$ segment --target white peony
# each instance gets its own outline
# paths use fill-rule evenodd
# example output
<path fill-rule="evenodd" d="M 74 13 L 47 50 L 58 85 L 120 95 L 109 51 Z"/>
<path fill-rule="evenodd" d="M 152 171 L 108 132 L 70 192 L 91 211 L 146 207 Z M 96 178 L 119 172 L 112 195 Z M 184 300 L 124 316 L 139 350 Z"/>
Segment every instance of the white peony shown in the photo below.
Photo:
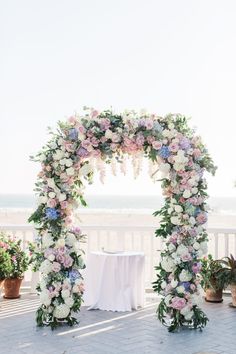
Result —
<path fill-rule="evenodd" d="M 71 167 L 73 164 L 73 163 L 72 159 L 66 159 L 65 164 L 67 167 Z"/>
<path fill-rule="evenodd" d="M 171 257 L 167 257 L 165 258 L 161 261 L 161 265 L 163 269 L 167 272 L 172 272 L 176 267 L 176 266 L 173 259 Z"/>
<path fill-rule="evenodd" d="M 198 192 L 198 188 L 195 187 L 191 189 L 192 194 L 197 194 Z"/>
<path fill-rule="evenodd" d="M 59 304 L 61 305 L 56 306 L 53 312 L 54 317 L 61 319 L 63 319 L 67 317 L 69 315 L 70 311 L 70 307 L 68 305 L 64 304 Z"/>
<path fill-rule="evenodd" d="M 49 261 L 53 262 L 55 259 L 55 255 L 54 254 L 50 254 L 47 258 Z"/>
<path fill-rule="evenodd" d="M 191 280 L 192 278 L 192 274 L 188 271 L 183 269 L 179 275 L 179 280 L 182 282 L 186 282 Z"/>
<path fill-rule="evenodd" d="M 105 135 L 106 138 L 108 139 L 112 139 L 113 135 L 113 132 L 109 129 L 107 129 Z"/>

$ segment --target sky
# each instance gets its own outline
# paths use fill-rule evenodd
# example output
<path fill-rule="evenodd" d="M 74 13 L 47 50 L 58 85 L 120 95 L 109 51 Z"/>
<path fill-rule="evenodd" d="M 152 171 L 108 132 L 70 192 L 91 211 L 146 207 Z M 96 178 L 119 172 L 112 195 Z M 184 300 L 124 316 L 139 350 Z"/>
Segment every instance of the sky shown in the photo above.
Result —
<path fill-rule="evenodd" d="M 33 0 L 0 0 L 0 47 L 1 51 L 0 62 L 0 161 L 1 165 L 0 182 L 0 193 L 32 193 L 39 165 L 29 161 L 29 155 L 37 153 L 48 140 L 47 126 L 55 128 L 57 120 L 64 120 L 76 111 L 81 111 L 83 106 L 91 106 L 100 109 L 114 108 L 118 112 L 126 108 L 139 110 L 143 108 L 161 115 L 169 113 L 181 113 L 191 118 L 190 125 L 197 127 L 197 131 L 203 138 L 218 168 L 215 178 L 208 177 L 210 196 L 236 196 L 234 185 L 236 178 L 235 160 L 236 76 L 236 48 L 235 44 L 236 32 L 236 2 L 232 0 L 223 1 L 213 0 L 165 0 L 85 0 Z M 160 194 L 160 186 L 152 184 L 145 170 L 135 182 L 130 172 L 126 178 L 108 176 L 104 186 L 99 183 L 97 177 L 87 192 L 93 194 Z"/>

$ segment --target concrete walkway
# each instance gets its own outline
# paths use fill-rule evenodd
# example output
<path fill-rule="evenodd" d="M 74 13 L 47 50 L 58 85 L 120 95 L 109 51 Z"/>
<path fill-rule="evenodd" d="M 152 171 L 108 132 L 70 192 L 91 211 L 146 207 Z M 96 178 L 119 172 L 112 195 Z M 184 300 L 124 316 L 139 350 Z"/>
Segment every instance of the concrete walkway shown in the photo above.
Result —
<path fill-rule="evenodd" d="M 123 353 L 144 354 L 236 354 L 236 309 L 229 308 L 230 297 L 225 297 L 222 304 L 203 303 L 203 307 L 210 320 L 208 326 L 201 332 L 197 330 L 183 330 L 177 333 L 171 334 L 159 322 L 156 318 L 155 312 L 158 301 L 153 294 L 149 295 L 145 308 L 138 311 L 122 313 L 117 313 L 97 310 L 87 311 L 86 307 L 82 307 L 79 317 L 81 323 L 73 328 L 65 326 L 52 332 L 49 328 L 36 328 L 35 323 L 35 311 L 39 303 L 36 295 L 23 294 L 19 300 L 0 300 L 0 354 L 41 354 L 45 353 L 60 354 L 119 354 Z"/>

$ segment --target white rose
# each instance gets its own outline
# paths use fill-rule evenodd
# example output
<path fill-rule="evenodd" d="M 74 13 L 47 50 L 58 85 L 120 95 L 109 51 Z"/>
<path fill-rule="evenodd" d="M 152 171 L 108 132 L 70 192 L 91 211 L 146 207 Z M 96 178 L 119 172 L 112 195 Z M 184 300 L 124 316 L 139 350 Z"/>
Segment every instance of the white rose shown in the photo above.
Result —
<path fill-rule="evenodd" d="M 171 299 L 172 301 L 172 294 L 171 296 L 170 294 L 166 296 L 164 300 L 165 303 L 168 307 L 170 304 Z"/>
<path fill-rule="evenodd" d="M 170 215 L 173 211 L 173 208 L 171 207 L 169 209 L 168 207 L 168 212 Z"/>
<path fill-rule="evenodd" d="M 73 306 L 74 302 L 73 298 L 71 297 L 66 298 L 64 300 L 65 304 L 71 308 Z"/>
<path fill-rule="evenodd" d="M 173 168 L 177 171 L 185 170 L 184 169 L 184 164 L 175 162 L 173 166 Z"/>
<path fill-rule="evenodd" d="M 73 167 L 70 167 L 66 169 L 66 172 L 68 176 L 73 176 L 75 172 Z"/>
<path fill-rule="evenodd" d="M 105 135 L 106 138 L 108 139 L 112 139 L 113 133 L 111 130 L 107 129 Z"/>
<path fill-rule="evenodd" d="M 192 278 L 192 274 L 188 271 L 183 269 L 179 275 L 179 280 L 182 282 L 190 281 Z"/>
<path fill-rule="evenodd" d="M 61 296 L 65 299 L 69 297 L 70 295 L 70 291 L 67 289 L 61 291 Z"/>
<path fill-rule="evenodd" d="M 55 154 L 53 155 L 53 159 L 57 161 L 61 160 L 63 158 L 64 154 L 65 153 L 61 150 L 57 150 Z"/>
<path fill-rule="evenodd" d="M 176 212 L 179 213 L 180 213 L 184 210 L 183 209 L 180 205 L 175 205 L 175 207 L 174 207 Z"/>
<path fill-rule="evenodd" d="M 196 242 L 193 244 L 193 248 L 196 250 L 199 250 L 200 248 L 200 243 Z"/>
<path fill-rule="evenodd" d="M 49 192 L 49 194 L 48 194 L 51 199 L 55 198 L 56 196 L 57 195 L 53 192 Z"/>
<path fill-rule="evenodd" d="M 197 194 L 198 192 L 198 188 L 195 187 L 191 189 L 192 194 Z"/>
<path fill-rule="evenodd" d="M 190 198 L 191 194 L 192 193 L 188 190 L 185 190 L 183 194 L 183 197 L 186 198 Z"/>
<path fill-rule="evenodd" d="M 182 294 L 186 291 L 185 290 L 184 286 L 178 286 L 176 289 L 176 291 L 180 294 Z"/>
<path fill-rule="evenodd" d="M 178 286 L 178 281 L 173 279 L 172 278 L 171 284 L 172 288 L 176 288 L 177 284 Z"/>
<path fill-rule="evenodd" d="M 172 217 L 171 218 L 171 223 L 175 225 L 181 225 L 181 221 L 178 216 L 174 216 Z"/>
<path fill-rule="evenodd" d="M 163 281 L 161 284 L 161 288 L 164 290 L 165 289 L 167 285 L 166 281 Z"/>
<path fill-rule="evenodd" d="M 66 159 L 65 165 L 68 167 L 70 167 L 74 164 L 73 163 L 72 159 Z"/>
<path fill-rule="evenodd" d="M 53 262 L 55 259 L 55 255 L 51 254 L 46 258 L 50 261 Z"/>
<path fill-rule="evenodd" d="M 196 221 L 194 217 L 192 216 L 189 218 L 189 222 L 191 225 L 195 225 L 196 223 Z"/>
<path fill-rule="evenodd" d="M 70 233 L 69 232 L 66 238 L 66 244 L 71 247 L 73 247 L 76 241 L 76 238 L 74 234 Z"/>
<path fill-rule="evenodd" d="M 51 244 L 52 246 L 54 242 L 50 234 L 43 234 L 42 239 L 42 244 L 44 248 L 47 248 L 51 246 Z"/>
<path fill-rule="evenodd" d="M 57 240 L 56 244 L 56 248 L 60 248 L 65 246 L 65 239 L 61 238 L 58 240 Z"/>
<path fill-rule="evenodd" d="M 174 252 L 176 249 L 175 245 L 171 243 L 168 245 L 168 249 L 170 252 Z"/>
<path fill-rule="evenodd" d="M 59 197 L 58 198 L 61 203 L 62 201 L 66 200 L 66 194 L 59 194 Z"/>

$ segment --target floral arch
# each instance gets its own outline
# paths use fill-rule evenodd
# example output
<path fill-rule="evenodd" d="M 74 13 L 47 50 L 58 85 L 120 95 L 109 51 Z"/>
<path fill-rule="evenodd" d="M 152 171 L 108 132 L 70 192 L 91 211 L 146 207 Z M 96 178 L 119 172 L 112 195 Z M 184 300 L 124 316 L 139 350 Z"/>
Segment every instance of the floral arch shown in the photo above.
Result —
<path fill-rule="evenodd" d="M 161 255 L 161 263 L 156 267 L 157 277 L 153 289 L 163 296 L 157 311 L 159 320 L 172 331 L 184 325 L 196 328 L 203 328 L 208 319 L 199 307 L 200 287 L 198 276 L 201 268 L 200 258 L 207 250 L 207 235 L 204 228 L 207 218 L 206 197 L 206 182 L 203 176 L 206 170 L 214 175 L 215 169 L 212 160 L 201 140 L 188 125 L 187 120 L 184 116 L 170 114 L 163 118 L 156 115 L 143 112 L 127 111 L 121 114 L 115 114 L 109 110 L 101 112 L 86 108 L 83 114 L 71 117 L 65 122 L 59 122 L 57 132 L 51 132 L 51 140 L 33 160 L 41 162 L 42 168 L 35 187 L 39 202 L 37 209 L 28 220 L 36 223 L 39 234 L 38 243 L 34 253 L 35 269 L 39 269 L 42 275 L 38 288 L 40 295 L 41 306 L 37 311 L 37 322 L 39 326 L 47 325 L 54 328 L 63 320 L 72 326 L 77 321 L 72 315 L 80 309 L 84 287 L 80 270 L 84 267 L 79 242 L 82 236 L 80 228 L 73 227 L 73 211 L 79 204 L 86 205 L 83 195 L 84 182 L 91 182 L 95 164 L 100 171 L 100 177 L 104 176 L 104 163 L 116 161 L 122 165 L 127 155 L 132 155 L 136 173 L 139 168 L 140 154 L 149 159 L 162 174 L 161 183 L 165 201 L 163 208 L 153 214 L 161 216 L 160 226 L 156 231 L 156 235 L 165 239 L 165 248 Z"/>

